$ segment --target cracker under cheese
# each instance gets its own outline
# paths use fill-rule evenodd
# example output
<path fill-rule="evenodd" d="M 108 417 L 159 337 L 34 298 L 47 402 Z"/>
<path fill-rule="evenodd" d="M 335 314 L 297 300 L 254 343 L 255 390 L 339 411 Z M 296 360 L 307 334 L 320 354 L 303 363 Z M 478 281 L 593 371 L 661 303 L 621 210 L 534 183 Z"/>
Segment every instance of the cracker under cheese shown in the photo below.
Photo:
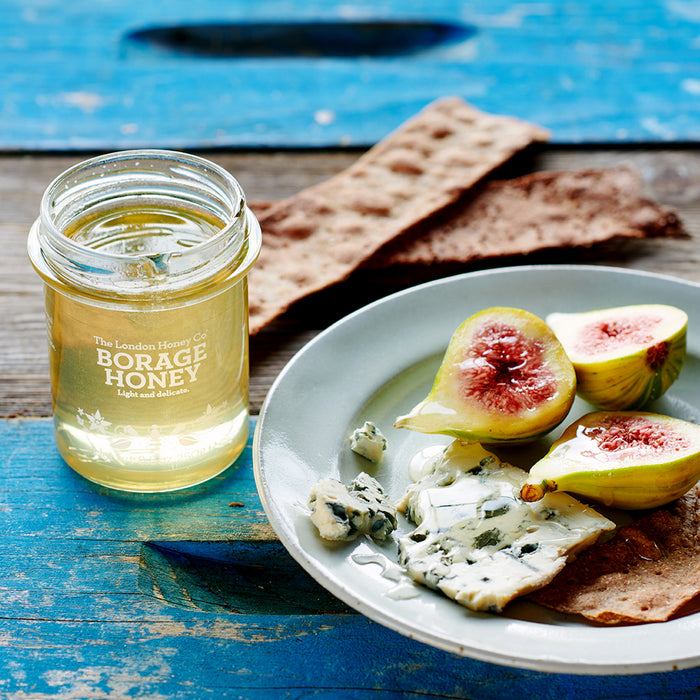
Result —
<path fill-rule="evenodd" d="M 643 515 L 632 524 L 621 527 L 610 541 L 595 545 L 568 566 L 546 587 L 531 595 L 531 600 L 560 612 L 580 615 L 595 622 L 607 624 L 657 622 L 664 621 L 683 610 L 700 596 L 700 485 L 697 485 L 681 498 L 665 507 Z"/>

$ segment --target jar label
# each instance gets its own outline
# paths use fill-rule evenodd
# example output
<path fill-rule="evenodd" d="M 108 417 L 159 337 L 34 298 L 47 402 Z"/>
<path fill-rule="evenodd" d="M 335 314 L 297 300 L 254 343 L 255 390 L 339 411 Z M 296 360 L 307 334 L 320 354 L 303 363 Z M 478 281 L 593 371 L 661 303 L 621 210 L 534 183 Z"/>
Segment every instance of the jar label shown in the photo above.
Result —
<path fill-rule="evenodd" d="M 98 335 L 93 336 L 96 352 L 96 364 L 104 371 L 104 385 L 114 387 L 118 396 L 126 398 L 158 398 L 189 393 L 191 385 L 199 379 L 202 366 L 207 360 L 207 331 L 204 330 L 177 341 L 162 340 L 146 343 L 126 343 L 117 339 L 111 340 Z"/>

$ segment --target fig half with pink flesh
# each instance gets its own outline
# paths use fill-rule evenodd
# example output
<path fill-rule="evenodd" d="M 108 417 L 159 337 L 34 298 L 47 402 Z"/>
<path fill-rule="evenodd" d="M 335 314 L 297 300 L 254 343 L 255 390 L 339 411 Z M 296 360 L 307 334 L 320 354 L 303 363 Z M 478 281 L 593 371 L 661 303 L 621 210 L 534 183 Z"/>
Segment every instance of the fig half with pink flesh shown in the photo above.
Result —
<path fill-rule="evenodd" d="M 676 307 L 658 304 L 646 304 L 620 307 L 580 313 L 551 313 L 546 319 L 563 345 L 576 370 L 578 395 L 597 407 L 610 410 L 627 410 L 641 408 L 663 395 L 680 374 L 686 351 L 687 314 Z"/>
<path fill-rule="evenodd" d="M 532 441 L 556 427 L 566 416 L 574 399 L 576 382 L 574 369 L 556 336 L 543 320 L 524 310 L 505 307 L 493 307 L 475 314 L 462 323 L 451 339 L 429 395 L 408 413 L 396 419 L 395 426 L 427 433 L 447 434 L 468 442 L 497 443 L 516 443 Z"/>
<path fill-rule="evenodd" d="M 664 505 L 683 495 L 700 479 L 700 426 L 679 419 L 646 412 L 612 411 L 589 413 L 567 427 L 562 436 L 554 442 L 548 453 L 531 468 L 526 483 L 522 486 L 521 497 L 526 501 L 537 501 L 550 491 L 567 491 L 620 509 L 645 509 Z"/>

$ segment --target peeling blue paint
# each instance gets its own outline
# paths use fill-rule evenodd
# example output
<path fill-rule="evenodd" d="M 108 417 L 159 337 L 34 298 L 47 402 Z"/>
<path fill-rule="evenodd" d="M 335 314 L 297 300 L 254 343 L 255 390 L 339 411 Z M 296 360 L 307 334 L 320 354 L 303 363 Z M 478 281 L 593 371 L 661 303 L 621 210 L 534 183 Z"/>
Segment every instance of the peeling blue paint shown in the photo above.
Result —
<path fill-rule="evenodd" d="M 652 0 L 580 0 L 527 3 L 502 0 L 477 0 L 473 2 L 404 0 L 303 2 L 282 0 L 252 3 L 247 0 L 143 3 L 132 0 L 73 1 L 5 0 L 0 7 L 0 150 L 86 149 L 103 150 L 131 147 L 235 148 L 370 146 L 434 98 L 456 93 L 485 111 L 518 116 L 550 128 L 554 144 L 691 142 L 699 140 L 700 22 L 696 2 Z M 316 37 L 323 36 L 323 23 L 348 24 L 344 45 L 357 48 L 358 56 L 302 44 L 295 54 L 293 23 L 284 45 L 277 34 L 277 55 L 265 56 L 262 49 L 239 44 L 257 27 L 288 22 L 315 27 Z M 401 26 L 414 23 L 449 24 L 463 33 L 433 43 L 408 36 Z M 215 47 L 203 48 L 191 35 L 202 27 L 219 28 L 208 35 Z M 362 36 L 385 22 L 386 51 L 374 33 L 370 42 Z M 167 35 L 165 43 L 143 41 L 143 33 L 156 30 Z M 239 45 L 223 30 L 238 27 Z"/>

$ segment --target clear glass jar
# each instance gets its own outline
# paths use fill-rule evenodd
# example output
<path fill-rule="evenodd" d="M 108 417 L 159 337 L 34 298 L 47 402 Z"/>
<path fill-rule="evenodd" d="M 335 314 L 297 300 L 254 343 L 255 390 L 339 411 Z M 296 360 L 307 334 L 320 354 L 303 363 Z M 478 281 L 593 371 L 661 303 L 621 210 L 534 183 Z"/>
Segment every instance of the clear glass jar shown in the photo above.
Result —
<path fill-rule="evenodd" d="M 241 454 L 248 436 L 248 327 L 247 274 L 259 254 L 261 239 L 259 224 L 248 208 L 240 186 L 227 171 L 204 159 L 171 151 L 141 150 L 107 154 L 76 165 L 51 183 L 42 197 L 40 215 L 29 233 L 28 250 L 33 266 L 44 280 L 56 442 L 63 458 L 73 469 L 94 482 L 118 489 L 143 492 L 168 491 L 197 484 L 225 470 Z"/>

